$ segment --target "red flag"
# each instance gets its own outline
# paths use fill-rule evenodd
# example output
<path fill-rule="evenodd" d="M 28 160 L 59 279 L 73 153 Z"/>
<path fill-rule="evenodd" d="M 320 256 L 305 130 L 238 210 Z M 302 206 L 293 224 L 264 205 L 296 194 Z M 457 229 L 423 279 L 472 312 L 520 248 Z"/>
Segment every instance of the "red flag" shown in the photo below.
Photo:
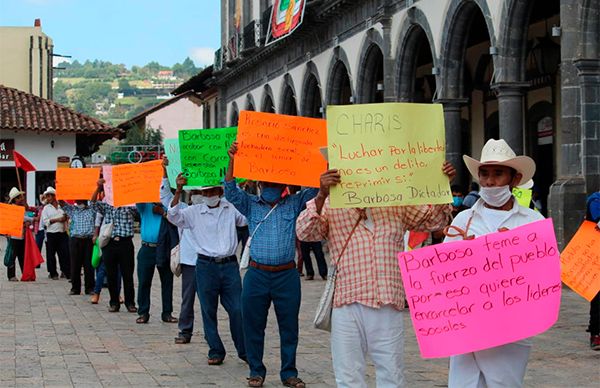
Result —
<path fill-rule="evenodd" d="M 21 281 L 35 281 L 36 277 L 35 268 L 44 261 L 35 241 L 35 239 L 30 229 L 26 227 L 25 235 L 24 262 L 24 266 Z"/>
<path fill-rule="evenodd" d="M 20 168 L 26 172 L 36 171 L 36 168 L 22 155 L 16 151 L 13 150 L 13 154 L 16 168 Z"/>

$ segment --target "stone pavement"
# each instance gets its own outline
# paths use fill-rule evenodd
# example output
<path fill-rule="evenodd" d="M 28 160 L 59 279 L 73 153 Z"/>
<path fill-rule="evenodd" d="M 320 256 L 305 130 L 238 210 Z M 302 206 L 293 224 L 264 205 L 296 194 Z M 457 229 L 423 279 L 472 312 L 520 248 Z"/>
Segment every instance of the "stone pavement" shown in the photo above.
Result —
<path fill-rule="evenodd" d="M 88 296 L 68 296 L 69 284 L 66 280 L 51 281 L 43 264 L 36 282 L 7 282 L 4 267 L 0 276 L 0 387 L 29 386 L 68 387 L 188 386 L 192 387 L 246 387 L 247 366 L 237 358 L 228 331 L 226 314 L 221 308 L 219 326 L 226 348 L 231 352 L 222 366 L 207 366 L 206 361 L 207 347 L 203 339 L 199 306 L 196 310 L 195 332 L 190 345 L 175 345 L 172 340 L 177 333 L 177 324 L 165 324 L 160 319 L 160 292 L 158 274 L 154 279 L 150 322 L 144 326 L 135 323 L 136 314 L 130 314 L 123 309 L 118 313 L 107 312 L 108 291 L 104 288 L 99 305 L 90 305 Z M 600 353 L 589 350 L 587 333 L 588 303 L 565 287 L 559 321 L 552 329 L 536 338 L 526 378 L 526 387 L 600 387 Z M 300 377 L 311 387 L 330 387 L 335 385 L 329 347 L 329 334 L 312 328 L 311 322 L 324 282 L 320 280 L 308 281 L 302 280 L 303 299 L 300 318 L 300 340 L 297 363 Z M 409 315 L 405 314 L 406 339 L 405 350 L 406 372 L 409 387 L 445 387 L 447 380 L 447 359 L 425 360 L 420 358 Z M 266 336 L 265 357 L 268 373 L 265 387 L 282 387 L 278 378 L 279 360 L 279 342 L 274 314 L 271 309 Z M 175 280 L 174 312 L 179 312 L 180 294 L 180 279 Z M 373 366 L 368 369 L 370 386 L 375 386 Z M 5 248 L 3 238 L 0 248 Z"/>

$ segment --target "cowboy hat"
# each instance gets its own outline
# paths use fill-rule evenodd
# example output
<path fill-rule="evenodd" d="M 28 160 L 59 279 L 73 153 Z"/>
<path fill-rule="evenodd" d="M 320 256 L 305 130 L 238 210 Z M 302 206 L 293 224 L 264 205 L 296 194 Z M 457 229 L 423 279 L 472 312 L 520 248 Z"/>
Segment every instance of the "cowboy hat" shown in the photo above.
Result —
<path fill-rule="evenodd" d="M 52 187 L 47 187 L 46 191 L 42 194 L 44 195 L 53 194 L 51 195 L 56 195 L 56 190 Z"/>
<path fill-rule="evenodd" d="M 12 187 L 9 193 L 9 198 L 8 202 L 9 204 L 12 203 L 13 200 L 21 195 L 24 195 L 25 193 L 25 192 L 20 190 L 15 187 Z"/>
<path fill-rule="evenodd" d="M 485 165 L 493 165 L 506 166 L 512 168 L 523 176 L 516 186 L 522 185 L 529 181 L 534 175 L 536 168 L 535 162 L 529 156 L 516 156 L 515 152 L 510 147 L 503 139 L 497 140 L 491 139 L 486 142 L 481 153 L 481 158 L 479 161 L 467 155 L 463 155 L 463 159 L 469 171 L 476 181 L 477 180 L 480 166 Z"/>

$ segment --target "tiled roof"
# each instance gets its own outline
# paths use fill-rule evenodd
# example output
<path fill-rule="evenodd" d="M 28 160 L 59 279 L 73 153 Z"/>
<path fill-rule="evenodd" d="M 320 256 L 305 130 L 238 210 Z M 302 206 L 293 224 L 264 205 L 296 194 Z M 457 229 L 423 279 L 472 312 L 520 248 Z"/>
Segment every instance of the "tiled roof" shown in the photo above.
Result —
<path fill-rule="evenodd" d="M 72 110 L 51 100 L 46 99 L 12 88 L 0 85 L 0 130 L 23 130 L 45 132 L 66 132 L 80 134 L 118 134 L 123 131 L 98 120 Z"/>

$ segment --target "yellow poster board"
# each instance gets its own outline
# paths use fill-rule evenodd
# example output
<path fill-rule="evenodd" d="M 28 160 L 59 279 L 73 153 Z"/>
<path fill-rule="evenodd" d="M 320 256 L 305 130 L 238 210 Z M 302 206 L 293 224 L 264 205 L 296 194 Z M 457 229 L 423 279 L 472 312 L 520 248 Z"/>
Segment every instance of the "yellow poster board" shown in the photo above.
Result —
<path fill-rule="evenodd" d="M 442 171 L 446 149 L 443 110 L 441 104 L 386 103 L 376 104 L 333 106 L 327 106 L 328 148 L 329 167 L 338 169 L 342 177 L 342 182 L 330 190 L 330 205 L 335 208 L 370 207 L 379 207 L 426 204 L 443 204 L 453 202 L 448 178 Z"/>
<path fill-rule="evenodd" d="M 529 208 L 530 206 L 531 201 L 532 197 L 532 193 L 533 193 L 531 189 L 526 189 L 520 188 L 514 187 L 516 188 L 513 188 L 512 192 L 517 201 L 521 206 Z"/>

